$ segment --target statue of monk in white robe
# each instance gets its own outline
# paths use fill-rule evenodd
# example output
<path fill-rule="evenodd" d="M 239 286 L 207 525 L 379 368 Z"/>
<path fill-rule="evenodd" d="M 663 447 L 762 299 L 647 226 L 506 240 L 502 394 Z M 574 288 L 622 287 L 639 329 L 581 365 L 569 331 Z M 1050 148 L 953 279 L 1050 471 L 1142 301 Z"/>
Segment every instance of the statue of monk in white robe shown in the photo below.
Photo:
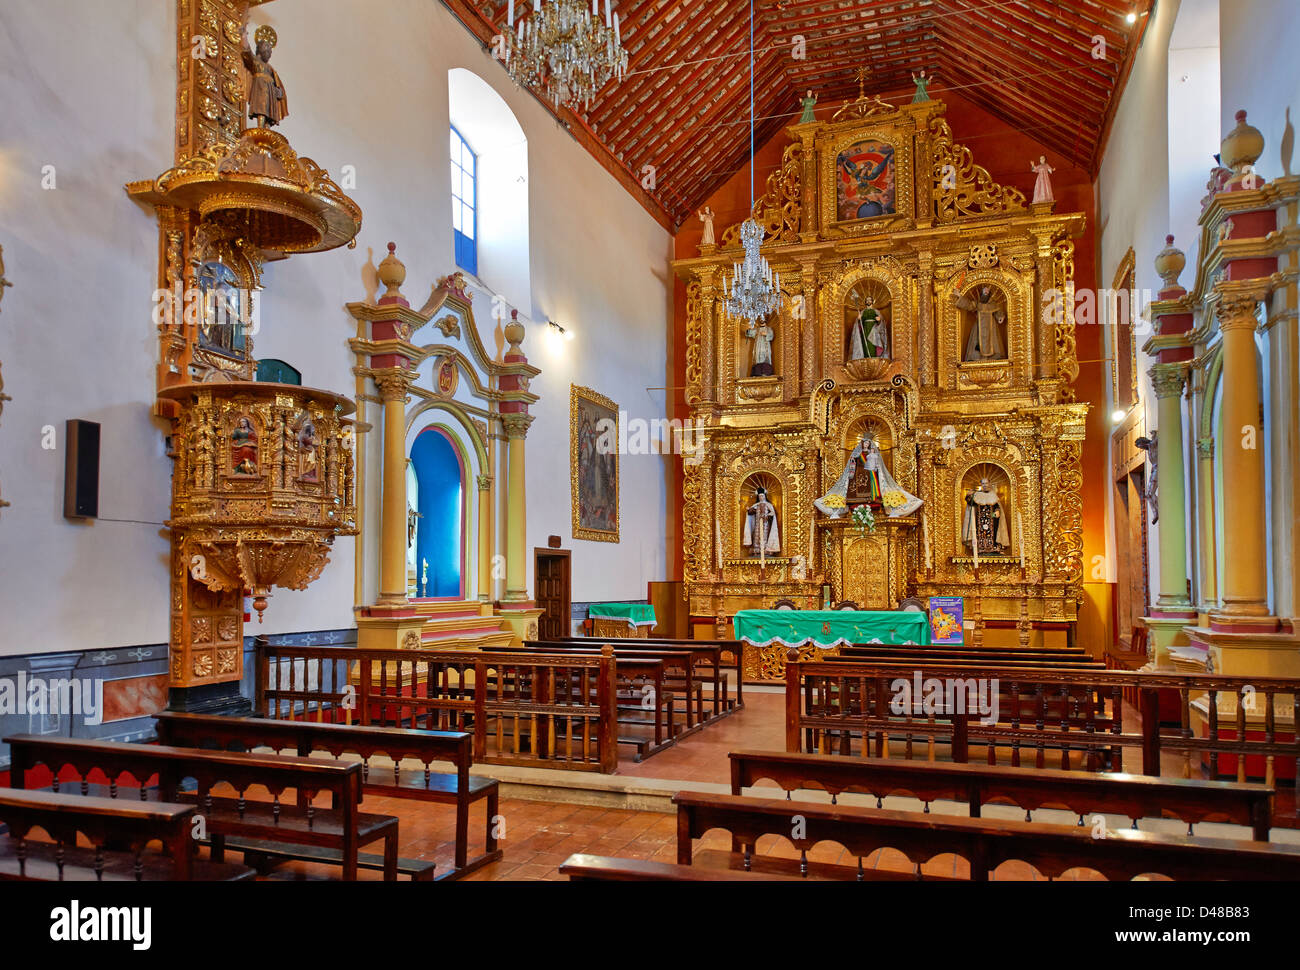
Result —
<path fill-rule="evenodd" d="M 1006 359 L 1007 355 L 1002 333 L 1006 319 L 1006 314 L 990 286 L 980 286 L 974 299 L 963 295 L 954 295 L 953 302 L 960 309 L 975 314 L 975 320 L 967 340 L 962 361 L 971 362 Z"/>

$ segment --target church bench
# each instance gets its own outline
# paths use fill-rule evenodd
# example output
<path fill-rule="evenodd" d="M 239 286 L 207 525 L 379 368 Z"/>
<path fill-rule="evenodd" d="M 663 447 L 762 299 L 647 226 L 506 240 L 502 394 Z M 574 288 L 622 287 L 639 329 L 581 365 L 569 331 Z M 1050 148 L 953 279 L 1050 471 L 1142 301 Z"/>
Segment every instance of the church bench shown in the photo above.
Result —
<path fill-rule="evenodd" d="M 7 829 L 8 837 L 0 837 L 0 880 L 85 881 L 225 881 L 252 879 L 254 872 L 246 866 L 196 859 L 193 832 L 194 806 L 162 802 L 139 803 L 99 797 L 0 788 L 0 823 Z M 36 829 L 44 833 L 48 841 L 31 838 Z M 155 841 L 161 845 L 161 854 L 147 849 Z M 78 835 L 90 843 L 89 847 L 78 845 Z"/>
<path fill-rule="evenodd" d="M 843 791 L 876 796 L 878 809 L 884 796 L 906 794 L 927 803 L 939 798 L 967 803 L 971 818 L 980 818 L 982 805 L 1007 801 L 1025 810 L 1027 822 L 1033 809 L 1065 808 L 1078 815 L 1080 827 L 1091 813 L 1119 814 L 1129 818 L 1135 829 L 1139 818 L 1175 817 L 1188 824 L 1188 836 L 1195 822 L 1223 821 L 1251 827 L 1254 840 L 1269 841 L 1273 787 L 1255 784 L 1046 769 L 1030 771 L 1012 767 L 928 762 L 745 750 L 730 752 L 732 794 L 737 795 L 762 780 L 772 780 L 788 794 L 797 789 L 819 788 L 831 794 L 833 803 Z"/>
<path fill-rule="evenodd" d="M 290 715 L 369 725 L 471 732 L 475 762 L 613 773 L 617 766 L 614 654 L 514 653 L 499 651 L 384 649 L 257 644 L 256 712 L 277 717 Z M 571 696 L 553 697 L 554 683 L 580 682 L 580 704 Z"/>
<path fill-rule="evenodd" d="M 726 711 L 744 706 L 743 691 L 740 663 L 742 645 L 740 641 L 720 639 L 694 639 L 649 637 L 627 642 L 627 649 L 638 649 L 670 647 L 709 651 L 711 666 L 719 673 L 720 691 L 721 702 Z M 540 644 L 571 644 L 579 646 L 592 646 L 598 639 L 590 637 L 565 637 L 550 641 L 529 641 Z M 735 673 L 735 691 L 732 697 L 729 679 L 723 673 Z M 620 649 L 620 641 L 613 641 L 616 651 Z"/>
<path fill-rule="evenodd" d="M 677 673 L 665 680 L 665 687 L 680 691 L 685 703 L 686 730 L 690 734 L 733 710 L 729 700 L 727 682 L 722 673 L 719 648 L 713 646 L 659 645 L 638 639 L 611 643 L 616 658 L 661 658 Z M 548 641 L 525 641 L 522 649 L 580 654 L 589 654 L 600 648 L 581 642 L 566 642 L 556 645 Z M 703 687 L 707 679 L 712 692 L 708 702 L 712 712 L 706 716 Z M 708 669 L 707 676 L 701 676 L 699 670 L 702 665 Z"/>
<path fill-rule="evenodd" d="M 469 774 L 473 761 L 472 736 L 466 733 L 262 718 L 236 718 L 177 712 L 164 712 L 154 715 L 159 743 L 175 746 L 219 749 L 268 747 L 278 752 L 289 749 L 302 758 L 325 752 L 335 759 L 347 753 L 361 757 L 362 793 L 418 799 L 456 806 L 456 831 L 453 869 L 441 878 L 453 880 L 502 857 L 492 830 L 499 806 L 499 781 Z M 486 802 L 485 852 L 470 860 L 468 853 L 469 810 L 476 801 Z M 370 759 L 384 754 L 394 762 L 391 779 L 370 768 Z M 424 879 L 424 870 L 414 862 L 398 859 L 398 872 Z M 422 763 L 423 773 L 401 770 L 400 763 L 408 758 Z M 451 763 L 455 772 L 434 772 L 429 769 L 432 762 Z M 375 868 L 361 859 L 362 868 Z"/>
<path fill-rule="evenodd" d="M 1003 862 L 1021 861 L 1051 880 L 1073 869 L 1091 869 L 1112 880 L 1155 874 L 1178 880 L 1300 880 L 1300 846 L 1171 835 L 1122 829 L 1094 839 L 1090 828 L 1030 822 L 995 820 L 794 802 L 785 800 L 680 792 L 672 799 L 678 808 L 677 863 L 684 866 L 695 862 L 694 840 L 716 829 L 728 832 L 744 851 L 723 854 L 724 860 L 738 855 L 742 869 L 755 865 L 754 845 L 765 835 L 779 836 L 800 851 L 800 858 L 787 864 L 802 876 L 813 871 L 806 854 L 821 841 L 836 843 L 858 858 L 858 867 L 819 865 L 816 874 L 838 873 L 843 879 L 874 879 L 879 871 L 866 869 L 863 861 L 880 848 L 899 850 L 917 867 L 936 856 L 952 854 L 969 862 L 971 881 L 986 881 Z M 713 860 L 715 853 L 706 849 L 698 861 Z"/>
<path fill-rule="evenodd" d="M 1069 767 L 1069 752 L 1085 751 L 1087 769 L 1121 770 L 1126 750 L 1138 749 L 1143 775 L 1160 776 L 1163 756 L 1181 756 L 1183 778 L 1203 771 L 1211 778 L 1261 779 L 1268 785 L 1300 768 L 1300 737 L 1281 720 L 1288 709 L 1300 701 L 1300 679 L 1141 671 L 989 668 L 978 672 L 942 664 L 920 665 L 907 671 L 867 662 L 830 660 L 786 664 L 786 747 L 789 752 L 823 749 L 828 732 L 846 732 L 855 736 L 903 734 L 951 744 L 952 761 L 967 762 L 971 746 L 984 746 L 989 765 L 1009 752 L 1013 767 L 1028 753 L 1035 767 L 1045 767 L 1045 751 L 1059 749 L 1063 768 Z M 958 681 L 973 677 L 998 684 L 1001 713 L 998 723 L 986 725 L 970 714 L 932 715 L 910 711 L 894 715 L 890 710 L 890 684 L 899 677 Z M 1175 696 L 1181 725 L 1173 730 L 1161 729 L 1160 694 Z M 1138 710 L 1125 711 L 1126 695 L 1139 697 Z"/>
<path fill-rule="evenodd" d="M 396 879 L 398 820 L 392 816 L 361 813 L 361 764 L 330 760 L 27 735 L 4 738 L 11 751 L 11 785 L 24 788 L 27 771 L 43 764 L 54 777 L 54 789 L 58 792 L 64 770 L 70 768 L 78 775 L 84 795 L 93 776 L 107 777 L 111 797 L 117 798 L 119 779 L 127 775 L 139 788 L 141 802 L 147 799 L 149 781 L 156 777 L 160 801 L 195 804 L 204 823 L 213 861 L 224 862 L 224 842 L 227 837 L 264 839 L 337 849 L 344 880 L 356 880 L 358 848 L 373 842 L 384 842 L 385 880 Z M 244 793 L 253 786 L 265 788 L 272 796 L 272 802 L 245 799 Z M 311 801 L 317 794 L 329 792 L 333 807 L 317 808 Z M 213 789 L 225 783 L 237 792 L 238 798 L 213 795 Z M 298 804 L 283 805 L 279 798 L 286 789 L 294 789 Z M 196 782 L 194 793 L 182 789 L 187 778 Z"/>
<path fill-rule="evenodd" d="M 675 719 L 675 693 L 668 688 L 680 683 L 667 677 L 666 666 L 675 662 L 671 659 L 666 661 L 661 655 L 652 654 L 616 654 L 615 672 L 618 683 L 616 691 L 617 724 L 628 727 L 649 727 L 652 731 L 651 737 L 620 733 L 616 742 L 634 747 L 636 753 L 634 760 L 638 762 L 674 744 L 679 737 Z M 533 646 L 530 640 L 522 645 L 496 648 L 502 652 L 516 652 L 527 655 L 536 652 L 546 652 L 547 648 Z M 577 698 L 581 690 L 581 679 L 571 676 L 568 681 L 569 697 Z M 645 689 L 652 691 L 654 703 L 652 708 L 644 708 Z M 563 652 L 587 656 L 596 655 L 592 650 L 567 650 Z M 689 726 L 691 718 L 687 717 L 687 734 L 697 729 Z M 652 712 L 648 719 L 642 715 L 648 711 Z"/>
<path fill-rule="evenodd" d="M 798 876 L 726 869 L 600 856 L 580 853 L 572 855 L 559 867 L 559 872 L 574 882 L 605 881 L 637 882 L 644 881 L 693 882 L 703 881 L 798 881 Z"/>

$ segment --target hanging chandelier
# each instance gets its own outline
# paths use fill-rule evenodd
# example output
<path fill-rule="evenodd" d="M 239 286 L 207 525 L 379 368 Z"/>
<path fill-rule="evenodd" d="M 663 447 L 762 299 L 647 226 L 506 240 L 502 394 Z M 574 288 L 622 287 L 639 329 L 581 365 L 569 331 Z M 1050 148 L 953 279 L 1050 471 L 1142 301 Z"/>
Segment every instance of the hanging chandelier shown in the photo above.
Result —
<path fill-rule="evenodd" d="M 574 109 L 587 104 L 612 77 L 622 80 L 627 71 L 628 54 L 621 44 L 619 16 L 611 12 L 611 0 L 604 0 L 604 18 L 602 23 L 598 6 L 600 0 L 573 0 L 533 0 L 531 16 L 521 16 L 516 25 L 514 0 L 509 0 L 507 29 L 504 33 L 506 69 L 515 82 L 544 92 L 557 108 L 561 105 Z"/>
<path fill-rule="evenodd" d="M 724 281 L 726 296 L 724 307 L 728 314 L 751 325 L 779 309 L 781 302 L 779 273 L 774 272 L 760 252 L 765 229 L 753 218 L 754 198 L 754 31 L 753 2 L 750 0 L 750 132 L 751 216 L 739 227 L 744 253 L 743 261 L 734 264 L 733 273 L 729 282 Z"/>

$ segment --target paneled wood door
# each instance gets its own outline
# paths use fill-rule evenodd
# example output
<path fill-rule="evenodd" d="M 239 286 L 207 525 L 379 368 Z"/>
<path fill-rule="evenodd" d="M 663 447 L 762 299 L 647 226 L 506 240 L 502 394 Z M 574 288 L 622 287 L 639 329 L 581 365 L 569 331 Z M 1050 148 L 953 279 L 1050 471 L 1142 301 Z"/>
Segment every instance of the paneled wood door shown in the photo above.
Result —
<path fill-rule="evenodd" d="M 571 635 L 570 551 L 547 548 L 535 548 L 535 560 L 534 579 L 536 605 L 543 610 L 538 623 L 538 637 L 542 640 L 553 640 Z"/>

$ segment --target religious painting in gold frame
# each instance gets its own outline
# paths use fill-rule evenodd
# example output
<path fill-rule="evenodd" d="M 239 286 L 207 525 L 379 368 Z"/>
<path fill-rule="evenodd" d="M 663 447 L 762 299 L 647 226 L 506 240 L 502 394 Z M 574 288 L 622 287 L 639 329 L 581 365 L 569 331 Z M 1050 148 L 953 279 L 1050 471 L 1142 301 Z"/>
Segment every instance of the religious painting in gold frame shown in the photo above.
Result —
<path fill-rule="evenodd" d="M 821 224 L 825 229 L 854 234 L 900 228 L 911 223 L 913 216 L 913 167 L 912 134 L 906 124 L 877 123 L 856 125 L 829 139 L 821 153 Z"/>
<path fill-rule="evenodd" d="M 619 408 L 614 401 L 587 387 L 571 384 L 570 405 L 570 456 L 572 532 L 573 539 L 618 542 L 620 523 L 619 498 Z"/>

